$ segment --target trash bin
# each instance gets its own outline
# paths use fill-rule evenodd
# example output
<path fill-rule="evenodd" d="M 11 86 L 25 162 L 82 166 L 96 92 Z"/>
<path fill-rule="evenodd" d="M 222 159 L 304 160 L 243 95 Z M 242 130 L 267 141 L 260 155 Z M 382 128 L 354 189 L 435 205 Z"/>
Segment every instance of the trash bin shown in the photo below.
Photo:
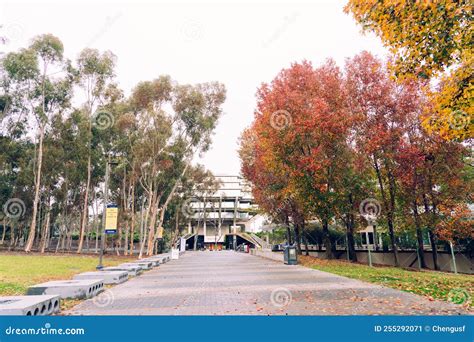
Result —
<path fill-rule="evenodd" d="M 284 263 L 288 265 L 297 265 L 297 258 L 296 247 L 294 246 L 285 246 L 284 253 Z"/>

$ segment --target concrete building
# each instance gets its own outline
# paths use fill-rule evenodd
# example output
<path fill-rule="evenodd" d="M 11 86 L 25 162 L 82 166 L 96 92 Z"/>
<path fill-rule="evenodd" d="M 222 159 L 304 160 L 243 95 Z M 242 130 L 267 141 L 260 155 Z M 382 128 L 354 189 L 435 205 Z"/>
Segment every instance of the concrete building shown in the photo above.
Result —
<path fill-rule="evenodd" d="M 253 200 L 250 187 L 242 177 L 233 175 L 221 175 L 216 177 L 220 183 L 217 191 L 204 189 L 194 195 L 192 199 L 186 203 L 185 210 L 190 218 L 185 237 L 187 249 L 212 249 L 216 248 L 233 249 L 243 244 L 253 247 L 260 247 L 263 243 L 254 233 L 260 231 L 264 220 L 263 216 L 257 214 L 257 207 Z"/>

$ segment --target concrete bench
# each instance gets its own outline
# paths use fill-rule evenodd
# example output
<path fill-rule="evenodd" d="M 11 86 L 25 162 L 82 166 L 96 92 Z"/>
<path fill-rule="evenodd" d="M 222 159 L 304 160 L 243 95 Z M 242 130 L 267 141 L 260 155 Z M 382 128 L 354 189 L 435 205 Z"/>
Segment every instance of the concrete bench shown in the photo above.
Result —
<path fill-rule="evenodd" d="M 106 267 L 101 270 L 106 271 L 124 271 L 128 272 L 128 275 L 132 277 L 137 276 L 143 272 L 143 270 L 141 266 L 134 264 L 136 265 L 126 265 L 122 264 L 117 266 Z"/>
<path fill-rule="evenodd" d="M 170 260 L 170 256 L 167 254 L 157 254 L 159 255 L 154 255 L 141 260 L 158 260 L 161 264 L 168 262 Z"/>
<path fill-rule="evenodd" d="M 160 259 L 153 259 L 148 258 L 144 259 L 139 260 L 145 262 L 150 262 L 152 263 L 152 267 L 156 267 L 160 265 L 161 261 Z"/>
<path fill-rule="evenodd" d="M 165 257 L 159 256 L 150 256 L 152 257 L 148 257 L 140 260 L 153 261 L 157 261 L 161 263 L 164 263 L 165 261 Z"/>
<path fill-rule="evenodd" d="M 141 261 L 140 260 L 136 261 L 122 264 L 123 265 L 136 265 L 140 266 L 143 270 L 148 270 L 152 268 L 153 268 L 153 263 L 149 261 Z"/>
<path fill-rule="evenodd" d="M 28 316 L 49 315 L 60 311 L 60 297 L 57 295 L 42 295 L 30 296 L 0 296 L 0 315 L 24 315 Z"/>
<path fill-rule="evenodd" d="M 128 280 L 128 276 L 129 276 L 127 271 L 110 271 L 106 270 L 104 271 L 86 272 L 75 275 L 72 279 L 92 279 L 103 280 L 104 284 L 119 284 L 124 282 Z"/>
<path fill-rule="evenodd" d="M 168 255 L 157 255 L 156 257 L 157 259 L 162 261 L 162 263 L 166 263 L 166 262 L 170 261 L 170 256 Z"/>
<path fill-rule="evenodd" d="M 67 280 L 51 281 L 35 285 L 28 288 L 27 295 L 43 295 L 47 294 L 52 295 L 58 295 L 62 298 L 74 298 L 78 299 L 91 298 L 104 290 L 104 284 L 103 280 L 91 279 L 84 279 L 80 280 Z"/>

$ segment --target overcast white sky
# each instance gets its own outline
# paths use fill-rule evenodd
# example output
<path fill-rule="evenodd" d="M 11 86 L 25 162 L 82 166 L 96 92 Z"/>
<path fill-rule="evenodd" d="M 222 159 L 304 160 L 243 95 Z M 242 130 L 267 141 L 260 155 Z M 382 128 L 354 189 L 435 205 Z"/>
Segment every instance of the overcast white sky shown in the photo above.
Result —
<path fill-rule="evenodd" d="M 117 55 L 117 80 L 127 96 L 136 83 L 143 80 L 150 80 L 162 74 L 168 74 L 180 83 L 192 83 L 214 81 L 224 83 L 227 89 L 227 98 L 224 108 L 224 113 L 217 128 L 212 148 L 200 162 L 216 174 L 239 174 L 240 165 L 237 153 L 238 138 L 242 130 L 252 122 L 255 105 L 255 93 L 261 82 L 270 82 L 282 68 L 286 68 L 293 62 L 307 59 L 317 65 L 331 56 L 342 67 L 344 59 L 366 49 L 382 57 L 386 53 L 379 39 L 370 34 L 362 35 L 359 27 L 351 17 L 343 13 L 343 7 L 346 1 L 307 1 L 303 2 L 285 1 L 222 1 L 217 2 L 157 1 L 118 1 L 114 2 L 103 0 L 63 1 L 10 1 L 0 0 L 0 22 L 3 26 L 0 33 L 11 40 L 3 49 L 8 51 L 27 46 L 33 36 L 44 33 L 51 33 L 59 37 L 65 45 L 65 55 L 73 60 L 83 48 L 88 47 L 111 51 Z"/>

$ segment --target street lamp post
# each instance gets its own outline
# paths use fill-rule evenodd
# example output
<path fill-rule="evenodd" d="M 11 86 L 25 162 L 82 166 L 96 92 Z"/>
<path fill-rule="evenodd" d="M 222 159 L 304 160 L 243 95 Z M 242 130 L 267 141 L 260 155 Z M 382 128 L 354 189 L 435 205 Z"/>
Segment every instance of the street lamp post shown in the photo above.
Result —
<path fill-rule="evenodd" d="M 105 248 L 106 226 L 106 216 L 108 201 L 108 186 L 110 174 L 110 165 L 114 164 L 115 165 L 117 163 L 111 161 L 109 156 L 106 163 L 106 168 L 104 184 L 104 205 L 102 217 L 102 224 L 101 241 L 101 245 L 99 257 L 99 263 L 96 268 L 97 269 L 99 270 L 103 268 L 103 257 Z"/>

